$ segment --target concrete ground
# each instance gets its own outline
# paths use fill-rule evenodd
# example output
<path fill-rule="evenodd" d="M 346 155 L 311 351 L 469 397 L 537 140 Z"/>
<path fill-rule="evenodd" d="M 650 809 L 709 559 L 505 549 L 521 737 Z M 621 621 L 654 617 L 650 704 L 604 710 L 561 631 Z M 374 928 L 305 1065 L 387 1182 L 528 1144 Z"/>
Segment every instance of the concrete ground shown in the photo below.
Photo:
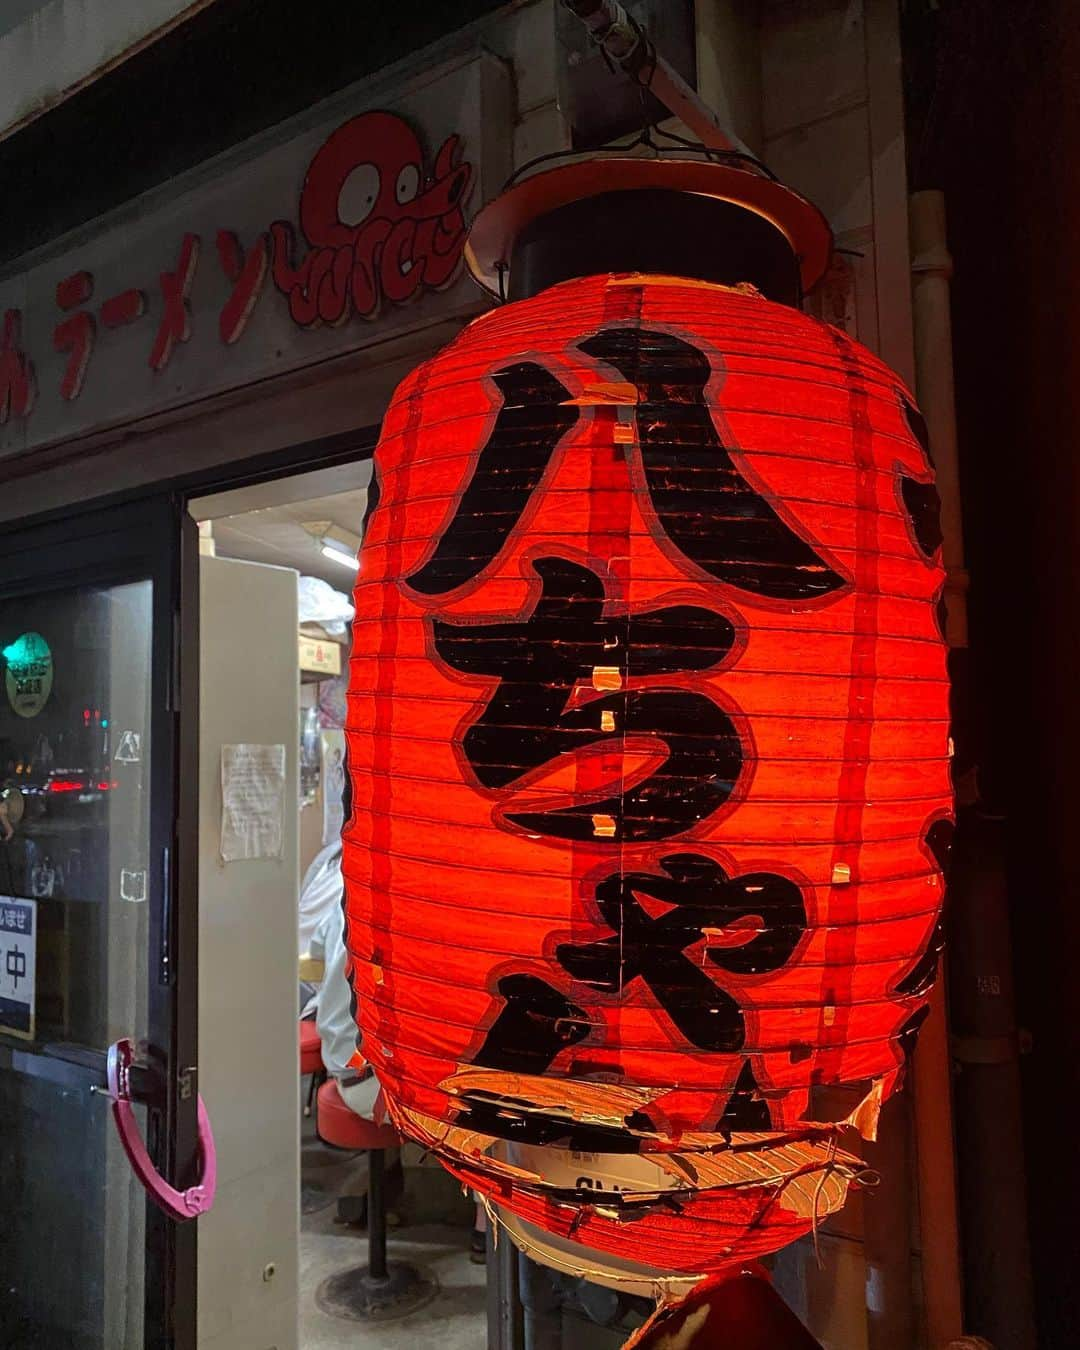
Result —
<path fill-rule="evenodd" d="M 367 1160 L 324 1149 L 306 1121 L 302 1141 L 302 1202 L 300 1256 L 300 1350 L 425 1350 L 429 1346 L 444 1350 L 484 1350 L 486 1343 L 486 1267 L 469 1261 L 469 1243 L 472 1209 L 454 1182 L 437 1165 L 421 1164 L 417 1151 L 410 1146 L 405 1152 L 405 1195 L 395 1208 L 400 1222 L 388 1230 L 388 1258 L 410 1262 L 438 1283 L 438 1292 L 428 1304 L 402 1319 L 369 1324 L 328 1315 L 316 1303 L 316 1291 L 326 1278 L 350 1267 L 367 1263 L 366 1230 L 336 1224 L 336 1199 L 339 1194 L 362 1194 L 366 1188 Z"/>

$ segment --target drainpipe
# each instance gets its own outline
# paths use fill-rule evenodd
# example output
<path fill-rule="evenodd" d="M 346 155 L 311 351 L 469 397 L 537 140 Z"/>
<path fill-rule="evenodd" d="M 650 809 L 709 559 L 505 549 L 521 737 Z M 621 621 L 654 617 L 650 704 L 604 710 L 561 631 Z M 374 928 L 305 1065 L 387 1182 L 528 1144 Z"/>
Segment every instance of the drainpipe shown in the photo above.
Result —
<path fill-rule="evenodd" d="M 952 873 L 953 900 L 948 939 L 951 945 L 949 998 L 953 1056 L 957 1064 L 955 1095 L 966 1325 L 971 1332 L 984 1335 L 1000 1350 L 1036 1350 L 1028 1237 L 1017 1032 L 1014 1008 L 1004 849 L 1004 818 L 976 805 L 961 814 Z"/>
<path fill-rule="evenodd" d="M 590 35 L 612 62 L 637 83 L 648 89 L 709 148 L 748 155 L 751 151 L 721 121 L 715 111 L 711 109 L 658 51 L 647 34 L 615 0 L 562 0 L 563 5 L 584 24 Z"/>
<path fill-rule="evenodd" d="M 922 1280 L 928 1348 L 935 1350 L 952 1345 L 963 1329 L 963 1292 L 959 1250 L 952 1089 L 952 1066 L 949 1048 L 946 1006 L 947 961 L 943 961 L 937 982 L 931 995 L 929 1016 L 920 1031 L 912 1066 L 912 1087 L 916 1137 L 915 1154 L 921 1235 Z"/>
<path fill-rule="evenodd" d="M 949 1011 L 953 1038 L 947 1040 L 943 996 L 939 991 L 915 1052 L 915 1097 L 924 1281 L 931 1350 L 961 1336 L 962 1322 L 1006 1350 L 1035 1350 L 1022 1142 L 1017 1032 L 1012 989 L 1009 918 L 1004 873 L 1004 819 L 991 813 L 978 798 L 976 748 L 964 743 L 969 712 L 965 569 L 959 488 L 949 302 L 952 263 L 946 245 L 944 196 L 939 190 L 914 193 L 910 211 L 918 399 L 927 421 L 941 501 L 950 673 L 953 683 L 958 831 L 950 873 L 947 911 Z M 957 1218 L 956 1158 L 959 1162 L 959 1197 L 963 1214 L 962 1245 Z M 950 1095 L 955 1095 L 956 1152 L 953 1147 Z"/>
<path fill-rule="evenodd" d="M 912 195 L 909 212 L 913 283 L 913 311 L 917 398 L 926 420 L 941 506 L 942 552 L 946 578 L 946 629 L 951 677 L 961 676 L 953 690 L 961 695 L 968 642 L 966 603 L 968 576 L 965 567 L 958 471 L 950 305 L 951 258 L 946 243 L 943 193 L 925 190 Z M 951 1062 L 946 1011 L 947 960 L 932 993 L 929 1015 L 920 1032 L 912 1063 L 916 1148 L 916 1165 L 922 1247 L 923 1288 L 928 1350 L 939 1350 L 961 1336 L 963 1329 L 963 1300 L 957 1208 Z M 971 805 L 977 793 L 972 767 L 967 781 L 957 783 L 959 810 Z"/>
<path fill-rule="evenodd" d="M 880 1180 L 863 1198 L 863 1252 L 865 1264 L 866 1332 L 867 1350 L 909 1350 L 915 1344 L 911 1247 L 910 1136 L 909 1102 L 903 1093 L 885 1103 L 880 1116 L 876 1142 L 864 1144 L 863 1153 L 869 1167 L 878 1173 Z"/>

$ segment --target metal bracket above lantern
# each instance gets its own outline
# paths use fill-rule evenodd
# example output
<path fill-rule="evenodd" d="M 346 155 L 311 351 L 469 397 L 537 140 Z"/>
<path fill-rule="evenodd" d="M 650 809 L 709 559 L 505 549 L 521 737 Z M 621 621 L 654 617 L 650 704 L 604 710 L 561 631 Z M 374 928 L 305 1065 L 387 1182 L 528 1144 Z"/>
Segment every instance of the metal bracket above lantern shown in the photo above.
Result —
<path fill-rule="evenodd" d="M 570 277 L 619 272 L 673 275 L 725 285 L 752 284 L 769 299 L 795 306 L 825 273 L 832 253 L 832 234 L 826 219 L 814 205 L 769 175 L 758 162 L 744 155 L 665 150 L 662 154 L 630 154 L 617 150 L 602 154 L 549 156 L 533 171 L 518 176 L 473 219 L 465 249 L 466 265 L 476 281 L 499 300 L 519 300 Z"/>

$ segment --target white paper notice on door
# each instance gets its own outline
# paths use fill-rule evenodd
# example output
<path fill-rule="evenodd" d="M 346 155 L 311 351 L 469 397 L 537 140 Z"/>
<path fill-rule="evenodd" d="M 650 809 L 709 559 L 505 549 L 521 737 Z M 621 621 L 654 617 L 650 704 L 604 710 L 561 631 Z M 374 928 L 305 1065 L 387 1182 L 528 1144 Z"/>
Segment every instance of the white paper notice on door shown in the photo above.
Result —
<path fill-rule="evenodd" d="M 323 846 L 340 839 L 344 822 L 343 800 L 345 785 L 345 732 L 337 729 L 328 729 L 321 732 L 322 781 L 323 797 Z"/>
<path fill-rule="evenodd" d="M 222 746 L 222 798 L 221 855 L 224 862 L 281 857 L 283 853 L 286 749 L 284 745 L 237 744 Z"/>

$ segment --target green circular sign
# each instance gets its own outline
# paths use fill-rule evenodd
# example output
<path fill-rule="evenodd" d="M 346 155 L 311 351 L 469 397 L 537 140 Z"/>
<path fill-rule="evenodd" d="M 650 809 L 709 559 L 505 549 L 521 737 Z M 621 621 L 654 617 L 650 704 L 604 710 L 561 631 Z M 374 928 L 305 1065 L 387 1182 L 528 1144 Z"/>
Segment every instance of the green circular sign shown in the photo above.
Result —
<path fill-rule="evenodd" d="M 6 665 L 5 678 L 7 697 L 14 712 L 21 717 L 30 718 L 37 716 L 45 706 L 51 694 L 54 674 L 52 652 L 44 638 L 37 632 L 26 632 L 2 650 Z"/>
<path fill-rule="evenodd" d="M 0 789 L 0 838 L 7 832 L 4 828 L 5 823 L 12 829 L 21 823 L 25 810 L 25 800 L 21 791 L 17 785 L 9 784 Z"/>

